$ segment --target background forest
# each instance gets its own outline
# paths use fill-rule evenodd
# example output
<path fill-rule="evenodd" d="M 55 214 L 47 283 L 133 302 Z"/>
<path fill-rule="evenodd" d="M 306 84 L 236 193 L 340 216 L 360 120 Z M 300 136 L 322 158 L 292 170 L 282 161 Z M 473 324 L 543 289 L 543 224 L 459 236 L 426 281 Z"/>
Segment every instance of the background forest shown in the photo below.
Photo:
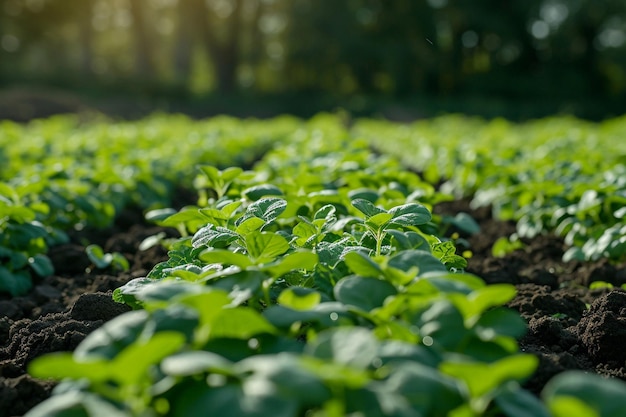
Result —
<path fill-rule="evenodd" d="M 0 88 L 5 90 L 20 86 L 56 88 L 91 97 L 117 96 L 180 103 L 222 102 L 224 110 L 252 106 L 278 112 L 306 113 L 341 106 L 357 113 L 375 112 L 381 103 L 419 109 L 425 115 L 438 111 L 455 111 L 522 118 L 563 111 L 591 118 L 603 118 L 623 113 L 626 105 L 626 3 L 622 0 L 149 0 L 0 0 Z"/>

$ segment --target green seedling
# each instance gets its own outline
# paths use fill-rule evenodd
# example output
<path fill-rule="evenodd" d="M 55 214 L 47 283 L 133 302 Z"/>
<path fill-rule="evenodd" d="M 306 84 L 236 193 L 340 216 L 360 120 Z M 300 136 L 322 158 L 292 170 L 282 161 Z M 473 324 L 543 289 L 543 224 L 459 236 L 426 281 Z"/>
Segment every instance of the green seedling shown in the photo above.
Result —
<path fill-rule="evenodd" d="M 120 252 L 105 253 L 99 245 L 91 244 L 86 247 L 85 251 L 88 257 L 95 267 L 99 269 L 105 269 L 110 268 L 116 271 L 124 272 L 129 270 L 130 266 L 128 261 Z"/>

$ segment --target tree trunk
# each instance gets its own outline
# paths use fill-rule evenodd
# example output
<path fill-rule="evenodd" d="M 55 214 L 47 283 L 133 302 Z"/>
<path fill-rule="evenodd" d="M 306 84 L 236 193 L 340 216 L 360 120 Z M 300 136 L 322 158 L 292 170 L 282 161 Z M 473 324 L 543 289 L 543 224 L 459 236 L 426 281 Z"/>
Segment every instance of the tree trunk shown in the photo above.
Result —
<path fill-rule="evenodd" d="M 91 22 L 92 22 L 93 2 L 92 0 L 83 0 L 80 7 L 81 7 L 79 20 L 80 46 L 80 70 L 81 76 L 85 79 L 89 79 L 93 73 L 92 67 L 93 63 L 93 28 Z"/>
<path fill-rule="evenodd" d="M 147 30 L 142 2 L 141 0 L 129 0 L 131 12 L 133 17 L 133 23 L 132 27 L 134 33 L 136 49 L 135 51 L 136 63 L 136 70 L 137 74 L 144 79 L 153 79 L 156 73 L 155 64 L 155 57 L 151 40 Z"/>
<path fill-rule="evenodd" d="M 177 81 L 181 84 L 185 84 L 190 79 L 192 71 L 192 60 L 195 30 L 194 22 L 198 19 L 194 18 L 195 12 L 193 2 L 183 0 L 178 2 L 178 20 L 176 40 L 173 58 L 175 76 Z"/>
<path fill-rule="evenodd" d="M 240 45 L 240 38 L 242 14 L 242 7 L 241 0 L 233 0 L 234 8 L 232 13 L 227 23 L 227 31 L 224 44 L 218 43 L 213 25 L 214 19 L 208 19 L 211 13 L 206 4 L 203 0 L 188 0 L 193 2 L 193 6 L 197 19 L 200 36 L 210 58 L 215 71 L 217 91 L 221 93 L 231 93 L 236 90 L 236 78 L 240 57 L 239 53 Z"/>

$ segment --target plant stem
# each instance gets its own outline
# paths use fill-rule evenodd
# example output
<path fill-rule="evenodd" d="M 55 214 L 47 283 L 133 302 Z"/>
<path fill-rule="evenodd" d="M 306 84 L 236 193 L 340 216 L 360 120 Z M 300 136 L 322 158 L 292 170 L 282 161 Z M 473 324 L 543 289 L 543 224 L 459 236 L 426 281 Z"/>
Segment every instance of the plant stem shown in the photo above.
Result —
<path fill-rule="evenodd" d="M 385 235 L 385 233 L 381 231 L 379 231 L 376 235 L 376 256 L 380 256 L 381 254 L 382 246 L 382 242 Z"/>

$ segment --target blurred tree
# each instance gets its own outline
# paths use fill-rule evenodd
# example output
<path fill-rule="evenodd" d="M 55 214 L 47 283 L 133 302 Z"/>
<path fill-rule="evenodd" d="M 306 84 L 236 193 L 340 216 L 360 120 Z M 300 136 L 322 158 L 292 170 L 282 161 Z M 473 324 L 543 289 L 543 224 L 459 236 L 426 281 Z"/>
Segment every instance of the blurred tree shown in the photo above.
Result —
<path fill-rule="evenodd" d="M 297 0 L 292 2 L 289 16 L 290 28 L 286 41 L 288 52 L 288 68 L 292 73 L 289 78 L 297 83 L 304 83 L 306 88 L 322 88 L 341 91 L 342 84 L 364 93 L 385 93 L 404 95 L 416 90 L 437 91 L 438 52 L 439 46 L 432 43 L 437 34 L 436 22 L 433 8 L 426 1 L 398 0 L 355 0 L 338 3 L 327 1 Z"/>
<path fill-rule="evenodd" d="M 177 23 L 176 36 L 173 61 L 176 80 L 178 84 L 184 85 L 189 82 L 192 72 L 192 65 L 194 38 L 197 34 L 196 24 L 198 20 L 197 12 L 192 1 L 177 1 Z"/>
<path fill-rule="evenodd" d="M 237 89 L 237 71 L 240 65 L 243 0 L 219 1 L 208 2 L 204 0 L 187 0 L 178 2 L 178 21 L 176 45 L 174 51 L 174 62 L 176 75 L 179 80 L 184 80 L 190 77 L 192 66 L 193 49 L 196 42 L 200 43 L 205 50 L 213 67 L 216 89 L 221 93 L 231 93 Z"/>
<path fill-rule="evenodd" d="M 156 60 L 153 41 L 154 37 L 149 30 L 150 25 L 146 20 L 145 1 L 141 0 L 128 0 L 133 19 L 132 27 L 135 43 L 134 55 L 136 59 L 136 70 L 137 76 L 141 79 L 151 80 L 155 78 L 156 72 Z"/>
<path fill-rule="evenodd" d="M 92 20 L 94 0 L 83 0 L 77 2 L 75 11 L 76 10 L 79 29 L 80 59 L 80 67 L 81 73 L 84 79 L 90 79 L 93 74 L 94 52 L 94 34 Z"/>
<path fill-rule="evenodd" d="M 588 97 L 618 99 L 626 90 L 626 2 L 622 0 L 373 0 L 89 0 L 0 0 L 0 76 L 5 84 L 32 79 L 78 87 L 79 76 L 93 84 L 114 82 L 131 81 L 151 80 L 150 88 L 158 88 L 158 83 L 175 81 L 177 85 L 192 89 L 194 77 L 205 76 L 216 92 L 230 94 L 242 87 L 252 91 L 287 93 L 313 92 L 340 97 L 357 94 L 398 98 L 443 95 L 455 96 L 468 95 L 496 96 L 512 100 L 525 99 L 584 100 Z M 198 65 L 209 65 L 209 72 Z"/>

